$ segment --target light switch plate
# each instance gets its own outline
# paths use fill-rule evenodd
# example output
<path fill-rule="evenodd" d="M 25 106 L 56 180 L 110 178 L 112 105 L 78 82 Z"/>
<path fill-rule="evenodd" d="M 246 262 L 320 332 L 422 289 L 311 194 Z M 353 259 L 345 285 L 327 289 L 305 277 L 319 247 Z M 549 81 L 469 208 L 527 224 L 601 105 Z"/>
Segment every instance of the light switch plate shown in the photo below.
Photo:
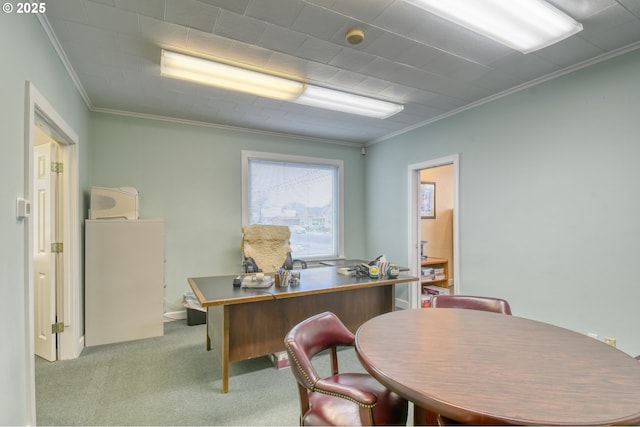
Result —
<path fill-rule="evenodd" d="M 30 217 L 31 213 L 31 202 L 22 198 L 18 198 L 16 203 L 17 217 L 18 218 L 26 218 Z"/>

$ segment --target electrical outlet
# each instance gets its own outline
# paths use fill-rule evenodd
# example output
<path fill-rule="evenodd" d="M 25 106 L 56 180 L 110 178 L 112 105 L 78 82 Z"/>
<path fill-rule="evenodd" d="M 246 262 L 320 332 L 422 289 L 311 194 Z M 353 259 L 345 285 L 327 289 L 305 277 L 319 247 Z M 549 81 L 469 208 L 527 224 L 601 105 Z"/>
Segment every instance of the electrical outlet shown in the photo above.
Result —
<path fill-rule="evenodd" d="M 604 343 L 605 343 L 613 347 L 616 347 L 616 339 L 614 338 L 608 337 L 604 337 L 603 339 Z"/>

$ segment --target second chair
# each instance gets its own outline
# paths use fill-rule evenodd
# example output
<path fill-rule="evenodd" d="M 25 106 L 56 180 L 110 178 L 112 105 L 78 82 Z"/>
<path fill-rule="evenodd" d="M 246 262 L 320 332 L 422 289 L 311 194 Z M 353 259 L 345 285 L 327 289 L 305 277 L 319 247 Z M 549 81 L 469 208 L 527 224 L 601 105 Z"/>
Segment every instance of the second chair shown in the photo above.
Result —
<path fill-rule="evenodd" d="M 477 296 L 459 295 L 437 295 L 431 298 L 431 308 L 453 308 L 472 309 L 499 313 L 508 315 L 512 315 L 509 303 L 506 300 L 498 298 Z"/>
<path fill-rule="evenodd" d="M 337 346 L 354 346 L 354 336 L 332 312 L 325 312 L 309 318 L 296 325 L 285 337 L 285 345 L 288 355 L 292 372 L 297 382 L 301 406 L 300 425 L 406 425 L 408 402 L 389 390 L 368 374 L 362 373 L 339 373 L 337 353 Z M 330 349 L 332 375 L 328 377 L 320 377 L 310 360 L 315 356 L 326 349 Z"/>

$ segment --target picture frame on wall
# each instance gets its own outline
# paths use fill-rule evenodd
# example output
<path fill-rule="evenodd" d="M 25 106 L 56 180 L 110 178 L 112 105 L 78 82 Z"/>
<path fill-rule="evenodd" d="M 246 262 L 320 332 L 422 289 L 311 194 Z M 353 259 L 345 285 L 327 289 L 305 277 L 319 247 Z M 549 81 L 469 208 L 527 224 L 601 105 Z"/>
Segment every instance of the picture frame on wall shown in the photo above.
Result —
<path fill-rule="evenodd" d="M 421 184 L 421 198 L 420 203 L 421 219 L 435 219 L 436 215 L 435 206 L 435 196 L 436 186 L 435 182 L 427 182 L 423 181 Z"/>

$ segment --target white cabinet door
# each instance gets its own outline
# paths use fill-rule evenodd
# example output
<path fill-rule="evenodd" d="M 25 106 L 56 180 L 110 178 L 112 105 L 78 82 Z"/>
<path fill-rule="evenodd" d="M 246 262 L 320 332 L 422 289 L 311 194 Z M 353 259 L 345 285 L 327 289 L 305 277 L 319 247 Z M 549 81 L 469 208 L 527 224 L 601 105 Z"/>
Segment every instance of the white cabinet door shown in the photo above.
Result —
<path fill-rule="evenodd" d="M 164 220 L 87 220 L 85 230 L 85 346 L 92 346 L 158 336 L 163 335 L 164 289 Z"/>

